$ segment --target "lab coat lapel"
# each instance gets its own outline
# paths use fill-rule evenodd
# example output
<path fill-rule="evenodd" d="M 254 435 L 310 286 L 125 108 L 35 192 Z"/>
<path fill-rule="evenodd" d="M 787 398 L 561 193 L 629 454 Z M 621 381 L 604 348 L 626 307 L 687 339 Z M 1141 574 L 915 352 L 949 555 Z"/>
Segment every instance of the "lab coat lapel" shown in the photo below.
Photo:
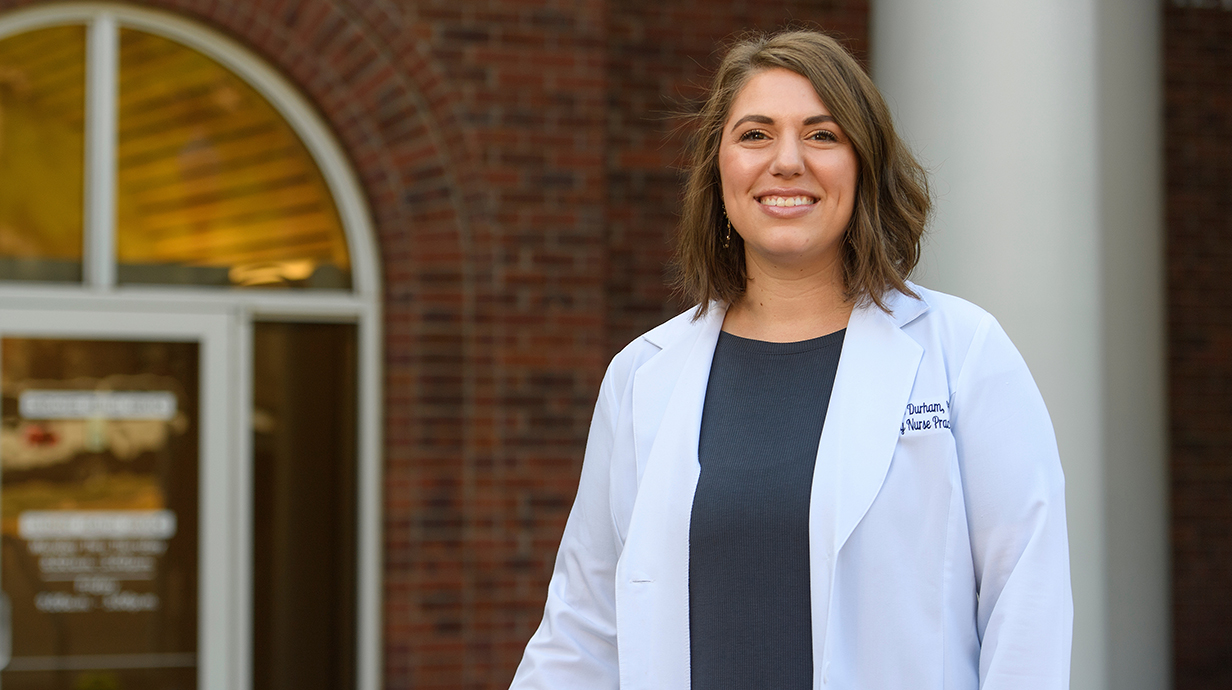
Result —
<path fill-rule="evenodd" d="M 899 436 L 899 429 L 924 349 L 899 327 L 924 308 L 920 301 L 899 299 L 897 318 L 872 305 L 857 308 L 851 315 L 819 445 L 811 493 L 810 516 L 810 557 L 815 659 L 824 659 L 823 648 L 836 558 L 847 539 L 873 503 L 886 476 Z"/>
<path fill-rule="evenodd" d="M 701 416 L 712 358 L 724 315 L 723 307 L 714 304 L 707 316 L 659 343 L 664 349 L 637 371 L 633 386 L 634 433 L 640 482 L 625 548 L 617 568 L 618 622 L 622 687 L 639 688 L 688 687 L 690 648 L 688 600 L 688 551 L 691 505 L 700 471 L 697 455 Z"/>

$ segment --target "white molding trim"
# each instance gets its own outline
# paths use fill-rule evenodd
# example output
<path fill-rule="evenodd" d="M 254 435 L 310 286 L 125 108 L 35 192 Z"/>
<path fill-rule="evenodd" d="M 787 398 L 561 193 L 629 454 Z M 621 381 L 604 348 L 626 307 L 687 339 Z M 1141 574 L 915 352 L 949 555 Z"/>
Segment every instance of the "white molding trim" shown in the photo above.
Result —
<path fill-rule="evenodd" d="M 118 27 L 114 17 L 108 13 L 99 13 L 88 26 L 87 35 L 85 142 L 83 236 L 84 242 L 82 267 L 85 284 L 97 290 L 106 290 L 115 286 L 116 270 L 115 252 L 116 224 L 116 165 L 118 58 Z"/>
<path fill-rule="evenodd" d="M 352 290 L 271 291 L 169 286 L 114 286 L 115 262 L 97 266 L 91 257 L 114 257 L 114 237 L 91 237 L 99 229 L 87 219 L 86 284 L 0 283 L 0 304 L 13 311 L 119 311 L 171 315 L 180 313 L 229 314 L 238 322 L 233 338 L 250 340 L 253 320 L 357 322 L 358 380 L 357 612 L 357 689 L 378 690 L 383 674 L 382 584 L 383 550 L 383 433 L 381 267 L 375 232 L 361 186 L 343 150 L 324 121 L 300 91 L 250 49 L 212 29 L 169 12 L 110 2 L 66 2 L 29 7 L 0 14 L 0 39 L 39 28 L 77 24 L 90 26 L 90 35 L 104 35 L 111 21 L 111 59 L 118 61 L 118 27 L 134 28 L 168 38 L 209 56 L 250 84 L 282 115 L 308 148 L 332 193 L 347 239 L 352 271 Z M 112 188 L 106 203 L 87 200 L 87 218 L 108 218 L 114 230 L 115 73 L 112 69 L 110 140 L 99 131 L 89 135 L 88 156 L 105 154 L 104 141 L 110 141 L 109 160 L 87 158 L 87 195 L 104 169 L 112 177 L 98 188 Z M 251 650 L 246 648 L 221 675 L 214 675 L 201 687 L 243 690 L 251 685 Z M 232 396 L 251 396 L 251 363 L 241 360 L 251 356 L 251 342 L 230 346 Z M 250 646 L 251 563 L 245 561 L 233 604 L 248 606 L 233 632 L 235 644 Z M 93 87 L 99 94 L 91 96 L 91 132 L 102 128 L 104 90 Z M 251 467 L 250 443 L 233 439 L 226 444 L 243 458 L 244 468 Z M 251 540 L 251 510 L 240 516 Z M 241 425 L 249 412 L 239 412 L 233 422 Z M 232 484 L 239 491 L 251 491 L 251 486 Z"/>
<path fill-rule="evenodd" d="M 358 379 L 363 394 L 358 397 L 357 406 L 358 463 L 356 519 L 358 533 L 357 548 L 357 591 L 356 665 L 358 690 L 378 690 L 383 684 L 383 586 L 383 506 L 384 502 L 382 453 L 383 443 L 383 322 L 378 313 L 361 320 L 357 329 Z"/>
<path fill-rule="evenodd" d="M 311 295 L 281 291 L 225 289 L 211 290 L 168 286 L 164 287 L 144 286 L 122 287 L 105 293 L 84 291 L 78 285 L 19 283 L 0 284 L 0 303 L 11 308 L 53 309 L 69 304 L 78 305 L 82 308 L 124 308 L 148 311 L 164 311 L 208 309 L 224 309 L 238 305 L 248 309 L 256 320 L 274 320 L 305 319 L 311 321 L 340 321 L 353 322 L 363 318 L 379 316 L 378 307 L 370 301 L 347 294 L 322 291 Z"/>
<path fill-rule="evenodd" d="M 253 449 L 252 434 L 240 432 L 231 437 L 231 453 L 243 470 L 234 472 L 229 493 L 231 501 L 230 510 L 240 528 L 236 530 L 230 545 L 229 559 L 234 566 L 230 569 L 233 579 L 230 613 L 236 623 L 229 641 L 230 675 L 229 688 L 248 688 L 252 680 L 252 657 L 253 627 L 252 619 L 253 527 Z M 230 356 L 234 364 L 230 370 L 230 382 L 237 400 L 253 401 L 253 328 L 250 314 L 240 307 L 229 314 L 233 335 L 229 342 Z M 252 430 L 252 402 L 231 406 L 231 420 L 236 430 Z"/>

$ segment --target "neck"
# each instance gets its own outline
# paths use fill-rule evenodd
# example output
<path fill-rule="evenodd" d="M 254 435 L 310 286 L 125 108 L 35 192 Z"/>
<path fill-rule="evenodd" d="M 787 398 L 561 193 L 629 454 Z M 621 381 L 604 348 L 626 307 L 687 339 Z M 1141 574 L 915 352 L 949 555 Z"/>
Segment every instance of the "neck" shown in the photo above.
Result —
<path fill-rule="evenodd" d="M 854 305 L 846 299 L 838 266 L 831 265 L 812 271 L 788 270 L 767 270 L 753 261 L 748 261 L 748 278 L 745 294 L 730 306 L 724 319 L 723 330 L 741 337 L 773 342 L 796 342 L 826 335 L 846 327 Z"/>

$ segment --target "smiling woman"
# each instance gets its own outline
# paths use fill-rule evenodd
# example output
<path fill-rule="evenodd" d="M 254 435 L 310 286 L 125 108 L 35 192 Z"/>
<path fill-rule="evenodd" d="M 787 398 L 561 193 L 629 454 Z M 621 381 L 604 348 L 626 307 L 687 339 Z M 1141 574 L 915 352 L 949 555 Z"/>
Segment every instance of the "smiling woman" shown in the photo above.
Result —
<path fill-rule="evenodd" d="M 742 229 L 724 213 L 730 186 L 720 183 L 721 160 L 729 151 L 734 127 L 740 126 L 742 135 L 760 141 L 770 138 L 766 126 L 769 114 L 738 110 L 753 103 L 815 110 L 797 113 L 799 122 L 778 124 L 802 128 L 797 136 L 810 136 L 817 142 L 806 150 L 849 151 L 855 158 L 855 189 L 839 247 L 843 295 L 857 302 L 869 300 L 882 307 L 886 290 L 915 295 L 905 281 L 919 259 L 919 244 L 931 206 L 925 172 L 895 132 L 889 110 L 867 74 L 842 46 L 825 35 L 808 32 L 789 32 L 773 37 L 739 43 L 728 52 L 717 74 L 708 99 L 693 119 L 692 164 L 685 192 L 684 211 L 677 243 L 676 288 L 690 301 L 700 303 L 704 314 L 710 301 L 735 302 L 746 290 L 748 277 Z M 768 100 L 754 92 L 791 86 L 793 96 Z M 715 251 L 724 241 L 732 246 L 730 252 Z"/>
<path fill-rule="evenodd" d="M 756 329 L 757 318 L 750 312 L 781 296 L 769 285 L 776 279 L 810 283 L 808 290 L 793 290 L 809 304 L 826 302 L 839 308 L 817 316 L 829 322 L 811 325 L 826 333 L 843 327 L 851 307 L 845 298 L 841 251 L 842 239 L 853 215 L 858 169 L 858 159 L 849 140 L 805 77 L 778 67 L 753 75 L 735 100 L 720 143 L 719 164 L 723 202 L 730 227 L 743 240 L 748 297 L 733 304 L 727 318 L 729 332 L 746 337 L 788 341 L 802 339 L 790 333 L 761 333 Z"/>
<path fill-rule="evenodd" d="M 577 497 L 562 539 L 542 625 L 528 644 L 514 688 L 696 688 L 700 690 L 915 688 L 934 690 L 1058 690 L 1068 687 L 1072 614 L 1062 472 L 1050 419 L 1026 365 L 993 317 L 972 304 L 909 283 L 930 205 L 924 172 L 898 138 L 881 96 L 856 61 L 831 38 L 809 31 L 745 39 L 728 51 L 698 117 L 678 246 L 678 288 L 698 306 L 645 334 L 619 353 L 608 368 L 594 413 Z"/>

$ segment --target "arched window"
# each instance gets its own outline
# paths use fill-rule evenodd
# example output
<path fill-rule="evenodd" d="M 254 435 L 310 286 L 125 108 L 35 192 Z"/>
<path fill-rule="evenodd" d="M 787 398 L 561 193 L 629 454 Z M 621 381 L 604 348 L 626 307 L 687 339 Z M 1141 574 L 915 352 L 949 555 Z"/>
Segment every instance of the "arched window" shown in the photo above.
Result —
<path fill-rule="evenodd" d="M 301 94 L 248 50 L 219 34 L 172 14 L 111 4 L 57 4 L 0 14 L 0 394 L 0 587 L 8 601 L 11 647 L 0 680 L 4 688 L 147 687 L 250 688 L 377 688 L 380 668 L 380 277 L 372 229 L 357 181 L 337 143 Z"/>

